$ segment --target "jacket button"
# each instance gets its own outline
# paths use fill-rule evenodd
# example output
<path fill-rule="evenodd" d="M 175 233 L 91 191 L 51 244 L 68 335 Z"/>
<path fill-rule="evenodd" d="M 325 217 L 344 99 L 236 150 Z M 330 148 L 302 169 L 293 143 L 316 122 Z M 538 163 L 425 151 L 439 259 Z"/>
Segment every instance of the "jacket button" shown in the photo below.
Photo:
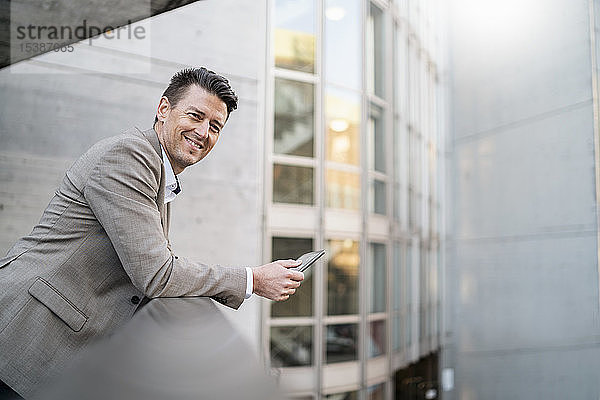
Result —
<path fill-rule="evenodd" d="M 134 303 L 132 304 L 136 305 L 140 302 L 140 298 L 138 296 L 134 295 L 131 299 L 131 303 Z"/>

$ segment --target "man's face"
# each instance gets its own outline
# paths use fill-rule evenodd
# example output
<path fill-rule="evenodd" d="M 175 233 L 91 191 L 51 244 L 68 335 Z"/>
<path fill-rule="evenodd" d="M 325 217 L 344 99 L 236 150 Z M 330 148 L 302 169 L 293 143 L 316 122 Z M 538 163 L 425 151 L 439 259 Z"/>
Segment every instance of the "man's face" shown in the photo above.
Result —
<path fill-rule="evenodd" d="M 157 112 L 157 118 L 163 123 L 157 125 L 157 132 L 161 143 L 168 157 L 175 174 L 180 173 L 183 169 L 200 161 L 210 152 L 217 142 L 220 132 L 226 122 L 227 114 L 227 105 L 216 96 L 195 85 L 191 85 L 185 94 L 175 106 L 171 105 L 165 97 L 161 98 Z"/>

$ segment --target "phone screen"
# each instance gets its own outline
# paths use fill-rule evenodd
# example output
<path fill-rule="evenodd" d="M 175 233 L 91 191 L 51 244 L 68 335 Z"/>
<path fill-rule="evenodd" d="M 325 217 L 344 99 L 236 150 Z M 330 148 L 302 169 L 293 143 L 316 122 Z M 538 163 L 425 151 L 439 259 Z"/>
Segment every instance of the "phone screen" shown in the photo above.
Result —
<path fill-rule="evenodd" d="M 298 271 L 302 272 L 309 268 L 313 263 L 325 254 L 325 250 L 318 250 L 320 251 L 315 251 L 304 254 L 297 259 L 297 261 L 302 261 L 302 264 L 295 268 L 294 269 Z"/>

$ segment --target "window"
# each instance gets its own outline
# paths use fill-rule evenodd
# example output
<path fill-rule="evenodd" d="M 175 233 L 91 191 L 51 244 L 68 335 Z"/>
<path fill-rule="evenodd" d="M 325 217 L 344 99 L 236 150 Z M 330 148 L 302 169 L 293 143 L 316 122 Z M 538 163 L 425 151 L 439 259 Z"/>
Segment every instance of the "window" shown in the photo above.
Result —
<path fill-rule="evenodd" d="M 384 96 L 384 50 L 385 46 L 384 37 L 383 13 L 381 9 L 373 4 L 370 4 L 369 13 L 366 29 L 366 45 L 367 81 L 367 91 L 383 98 Z"/>
<path fill-rule="evenodd" d="M 350 239 L 343 240 L 330 240 L 328 243 L 328 249 L 329 259 L 327 271 L 327 315 L 337 315 L 358 314 L 358 283 L 359 265 L 360 259 L 358 242 Z"/>
<path fill-rule="evenodd" d="M 383 113 L 382 109 L 376 106 L 372 106 L 368 127 L 369 168 L 371 172 L 372 179 L 370 185 L 370 209 L 372 213 L 386 215 L 386 183 L 387 179 L 386 172 L 386 147 L 385 134 L 383 120 Z"/>
<path fill-rule="evenodd" d="M 360 13 L 361 2 L 357 0 L 325 0 L 325 35 L 324 39 L 325 55 L 325 75 L 327 82 L 350 88 L 360 89 L 361 81 L 361 68 L 362 64 L 360 44 L 362 39 Z M 355 44 L 357 45 L 341 45 L 342 43 Z"/>
<path fill-rule="evenodd" d="M 387 292 L 386 287 L 387 280 L 386 271 L 386 245 L 379 243 L 370 243 L 371 253 L 371 261 L 369 270 L 370 280 L 370 306 L 369 308 L 371 313 L 386 312 L 386 296 Z"/>
<path fill-rule="evenodd" d="M 314 153 L 314 87 L 312 83 L 299 82 L 290 80 L 277 78 L 275 81 L 275 93 L 274 112 L 275 116 L 274 125 L 274 152 L 278 154 L 294 155 L 298 156 L 313 157 Z"/>
<path fill-rule="evenodd" d="M 385 353 L 386 349 L 386 325 L 385 320 L 377 320 L 369 323 L 369 330 L 368 353 L 368 357 L 370 358 L 379 356 Z"/>
<path fill-rule="evenodd" d="M 358 324 L 337 324 L 335 325 L 328 325 L 325 332 L 326 362 L 327 364 L 356 360 L 358 357 Z"/>
<path fill-rule="evenodd" d="M 312 326 L 289 326 L 287 327 L 271 327 L 270 334 L 270 342 L 271 364 L 274 367 L 280 367 L 307 366 L 312 364 Z"/>
<path fill-rule="evenodd" d="M 282 302 L 273 302 L 271 305 L 271 317 L 294 317 L 309 316 L 313 315 L 313 274 L 311 274 L 314 266 L 305 271 L 305 278 L 301 285 L 297 290 L 296 293 L 287 300 Z M 272 260 L 292 259 L 296 259 L 303 254 L 313 250 L 313 239 L 306 238 L 272 237 Z"/>
<path fill-rule="evenodd" d="M 325 178 L 327 198 L 327 207 L 334 208 L 358 210 L 360 206 L 360 96 L 354 92 L 330 87 L 326 90 L 325 102 L 326 124 L 326 158 L 328 165 Z"/>
<path fill-rule="evenodd" d="M 276 0 L 274 12 L 274 43 L 275 65 L 277 67 L 312 73 L 315 67 L 315 15 L 314 2 L 311 0 Z"/>
<path fill-rule="evenodd" d="M 277 203 L 292 203 L 310 205 L 314 203 L 313 192 L 314 185 L 313 168 L 307 167 L 289 165 L 275 164 L 273 167 L 273 201 Z"/>

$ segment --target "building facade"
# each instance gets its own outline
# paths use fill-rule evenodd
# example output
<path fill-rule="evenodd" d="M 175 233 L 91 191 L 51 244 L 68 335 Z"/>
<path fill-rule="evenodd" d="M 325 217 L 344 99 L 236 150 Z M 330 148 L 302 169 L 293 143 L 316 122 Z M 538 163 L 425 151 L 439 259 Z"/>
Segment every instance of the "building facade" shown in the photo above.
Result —
<path fill-rule="evenodd" d="M 439 9 L 435 1 L 300 1 L 276 0 L 269 3 L 270 30 L 268 48 L 265 160 L 265 200 L 264 253 L 272 259 L 296 257 L 312 249 L 326 248 L 327 259 L 313 268 L 294 297 L 283 303 L 263 303 L 262 345 L 267 365 L 277 369 L 282 385 L 303 398 L 368 399 L 392 398 L 395 385 L 395 372 L 439 349 L 443 228 L 444 156 L 445 106 L 441 75 L 443 59 L 440 49 Z M 413 382 L 415 392 L 437 387 L 437 382 L 421 380 Z"/>

